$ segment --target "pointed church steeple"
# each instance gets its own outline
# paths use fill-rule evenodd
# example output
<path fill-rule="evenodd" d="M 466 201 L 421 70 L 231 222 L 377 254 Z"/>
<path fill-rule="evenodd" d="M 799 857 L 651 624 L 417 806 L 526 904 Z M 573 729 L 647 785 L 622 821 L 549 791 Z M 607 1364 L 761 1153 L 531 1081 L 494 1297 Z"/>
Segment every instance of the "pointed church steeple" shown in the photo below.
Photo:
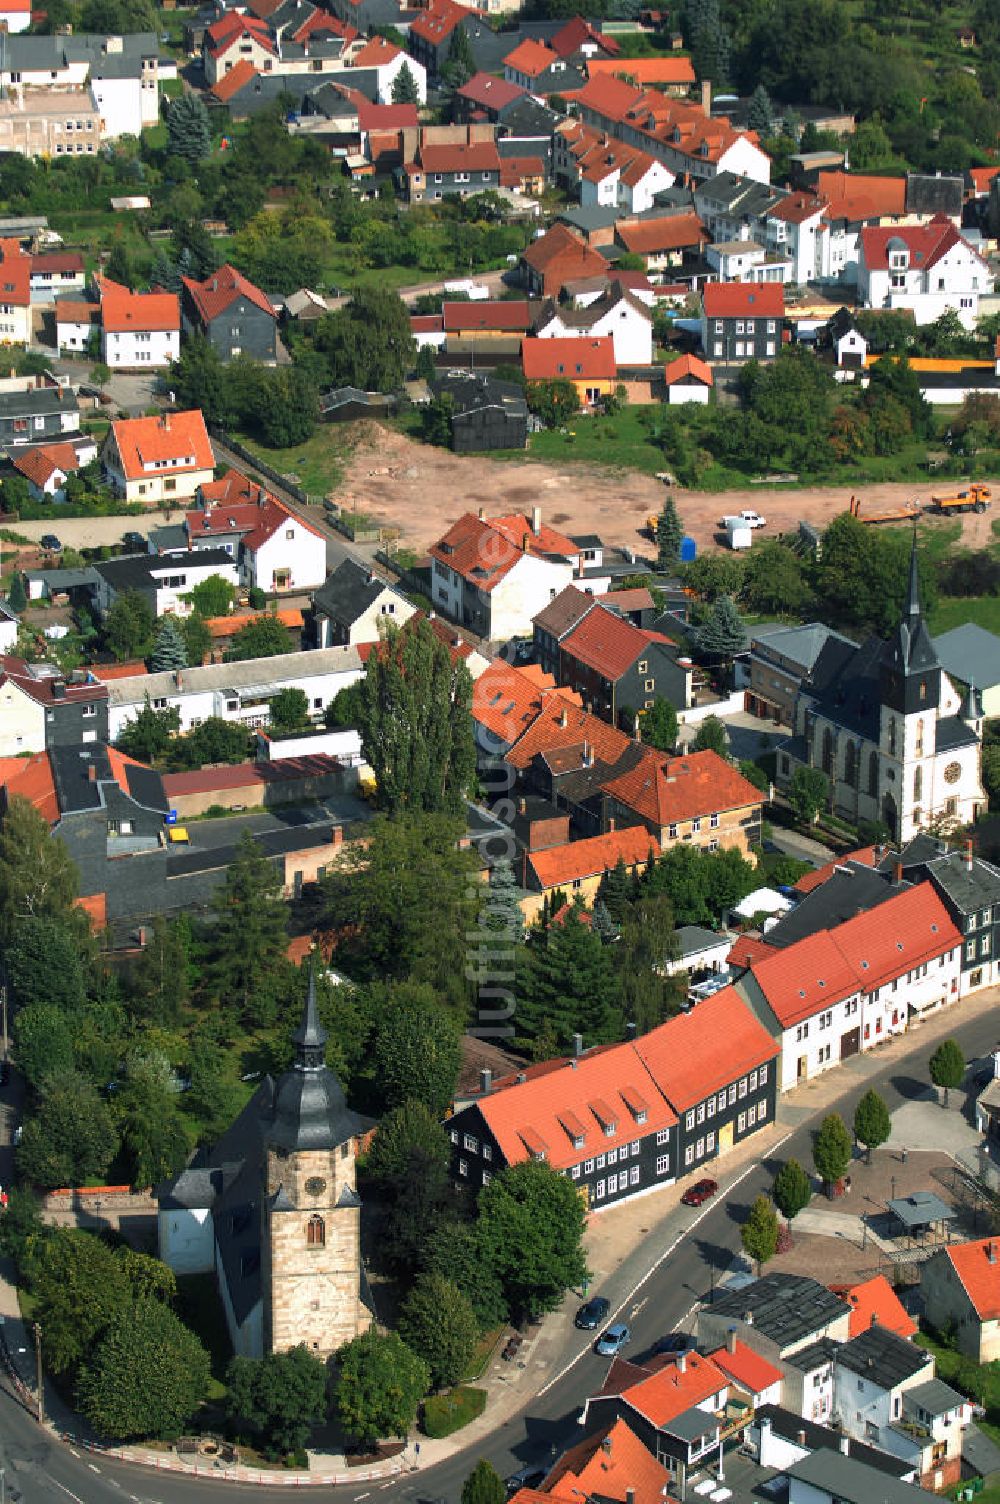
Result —
<path fill-rule="evenodd" d="M 917 548 L 917 532 L 914 524 L 912 539 L 907 597 L 905 615 L 912 628 L 912 624 L 921 619 L 921 611 L 919 587 L 919 572 Z"/>
<path fill-rule="evenodd" d="M 883 703 L 898 713 L 909 714 L 936 708 L 939 702 L 940 671 L 937 657 L 921 608 L 916 529 L 914 528 L 910 557 L 907 588 L 901 620 L 882 650 L 880 663 Z"/>
<path fill-rule="evenodd" d="M 325 1047 L 328 1037 L 319 1020 L 316 997 L 315 964 L 310 960 L 309 978 L 302 1019 L 292 1037 L 296 1048 L 295 1069 L 302 1071 L 313 1071 L 322 1069 L 325 1064 Z"/>

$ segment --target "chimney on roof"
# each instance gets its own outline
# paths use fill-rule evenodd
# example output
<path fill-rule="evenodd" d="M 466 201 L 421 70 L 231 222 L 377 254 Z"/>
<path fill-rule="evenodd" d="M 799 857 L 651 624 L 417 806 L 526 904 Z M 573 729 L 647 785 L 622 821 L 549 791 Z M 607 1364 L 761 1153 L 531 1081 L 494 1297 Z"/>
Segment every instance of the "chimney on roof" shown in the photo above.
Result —
<path fill-rule="evenodd" d="M 564 707 L 560 712 L 558 725 L 564 729 L 568 726 L 568 712 Z"/>
<path fill-rule="evenodd" d="M 481 1069 L 479 1077 L 480 1085 L 480 1093 L 484 1096 L 490 1094 L 492 1083 L 492 1070 L 488 1067 Z"/>
<path fill-rule="evenodd" d="M 729 1328 L 727 1332 L 726 1345 L 727 1352 L 731 1355 L 735 1355 L 737 1342 L 737 1328 L 734 1326 Z"/>
<path fill-rule="evenodd" d="M 170 413 L 165 411 L 161 418 L 161 426 L 163 430 L 169 432 L 170 430 Z"/>
<path fill-rule="evenodd" d="M 965 854 L 966 870 L 971 873 L 973 870 L 974 861 L 973 854 L 973 843 L 971 839 L 967 839 L 965 843 Z"/>
<path fill-rule="evenodd" d="M 523 1071 L 516 1074 L 516 1084 L 524 1084 L 526 1081 L 526 1075 Z"/>
<path fill-rule="evenodd" d="M 748 1328 L 754 1326 L 754 1313 L 752 1309 L 748 1309 L 744 1314 L 744 1323 Z"/>
<path fill-rule="evenodd" d="M 88 781 L 91 783 L 97 783 L 97 768 L 92 762 L 88 767 L 87 771 L 88 775 Z"/>
<path fill-rule="evenodd" d="M 66 690 L 66 683 L 62 678 L 58 678 L 52 681 L 52 698 L 61 700 L 65 698 Z"/>
<path fill-rule="evenodd" d="M 611 1455 L 612 1449 L 612 1439 L 610 1433 L 602 1440 L 602 1449 L 607 1455 Z"/>
<path fill-rule="evenodd" d="M 806 1438 L 806 1433 L 804 1429 L 800 1429 L 797 1433 L 797 1441 L 800 1446 L 805 1447 L 807 1443 Z"/>
<path fill-rule="evenodd" d="M 174 672 L 175 686 L 178 691 L 182 690 L 184 683 L 182 670 L 178 669 Z"/>
<path fill-rule="evenodd" d="M 988 1262 L 992 1264 L 996 1263 L 996 1246 L 992 1239 L 986 1244 L 986 1253 Z"/>
<path fill-rule="evenodd" d="M 901 861 L 896 860 L 893 865 L 893 881 L 898 884 L 901 884 L 903 880 L 903 865 Z"/>
<path fill-rule="evenodd" d="M 711 112 L 712 94 L 712 85 L 710 80 L 704 80 L 701 85 L 701 107 L 705 115 L 709 116 Z"/>
<path fill-rule="evenodd" d="M 521 796 L 518 800 L 518 813 L 522 815 L 526 814 L 527 808 L 527 802 L 525 797 Z"/>
<path fill-rule="evenodd" d="M 575 1032 L 573 1035 L 573 1052 L 575 1057 L 578 1058 L 583 1054 L 583 1037 L 581 1032 Z"/>
<path fill-rule="evenodd" d="M 616 820 L 613 816 L 608 819 L 608 833 L 614 833 L 616 829 Z"/>
<path fill-rule="evenodd" d="M 685 1374 L 687 1365 L 687 1353 L 683 1351 L 676 1356 L 676 1367 L 679 1374 Z"/>
<path fill-rule="evenodd" d="M 839 1439 L 839 1446 L 841 1454 L 845 1456 L 850 1456 L 850 1436 L 844 1433 Z"/>
<path fill-rule="evenodd" d="M 478 516 L 479 520 L 484 520 L 485 512 L 484 507 L 480 506 L 478 510 Z"/>
<path fill-rule="evenodd" d="M 870 1328 L 874 1328 L 878 1326 L 879 1322 L 878 1314 L 873 1311 L 870 1316 Z"/>
<path fill-rule="evenodd" d="M 630 1486 L 626 1488 L 626 1504 L 635 1504 L 635 1489 Z"/>
<path fill-rule="evenodd" d="M 533 534 L 538 535 L 540 531 L 542 523 L 542 514 L 541 507 L 536 505 L 532 507 L 531 516 L 531 527 Z"/>
<path fill-rule="evenodd" d="M 634 1040 L 636 1036 L 636 1024 L 634 1020 L 630 1020 L 626 1022 L 626 1039 L 630 1041 Z"/>

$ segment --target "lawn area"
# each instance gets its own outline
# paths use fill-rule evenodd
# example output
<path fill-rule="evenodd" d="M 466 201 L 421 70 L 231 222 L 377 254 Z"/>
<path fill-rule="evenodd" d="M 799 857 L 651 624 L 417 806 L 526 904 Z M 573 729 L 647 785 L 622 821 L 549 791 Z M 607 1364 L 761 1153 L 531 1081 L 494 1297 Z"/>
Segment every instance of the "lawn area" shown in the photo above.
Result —
<path fill-rule="evenodd" d="M 931 631 L 935 636 L 966 623 L 976 624 L 988 631 L 1000 634 L 1000 597 L 993 596 L 977 597 L 941 597 L 931 615 Z"/>
<path fill-rule="evenodd" d="M 445 1394 L 433 1395 L 424 1402 L 422 1427 L 426 1435 L 432 1438 L 440 1438 L 452 1434 L 481 1415 L 485 1407 L 487 1395 L 485 1390 L 468 1386 L 460 1386 Z"/>
<path fill-rule="evenodd" d="M 255 454 L 283 475 L 293 476 L 311 497 L 326 497 L 342 483 L 344 463 L 349 447 L 346 437 L 333 425 L 318 425 L 312 436 L 304 443 L 285 449 L 272 449 L 238 430 L 233 433 Z"/>
<path fill-rule="evenodd" d="M 626 407 L 617 415 L 576 416 L 563 430 L 546 430 L 530 437 L 528 454 L 533 459 L 562 464 L 571 461 L 637 470 L 654 474 L 667 468 L 663 453 L 650 439 L 648 407 Z M 521 451 L 510 452 L 523 458 Z"/>

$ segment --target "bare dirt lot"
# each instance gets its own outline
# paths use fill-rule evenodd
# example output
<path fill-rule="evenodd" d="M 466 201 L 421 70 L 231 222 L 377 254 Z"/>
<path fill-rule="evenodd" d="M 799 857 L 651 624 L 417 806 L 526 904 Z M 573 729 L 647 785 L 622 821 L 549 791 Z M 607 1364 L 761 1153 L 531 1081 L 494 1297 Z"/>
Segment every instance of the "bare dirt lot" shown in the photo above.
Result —
<path fill-rule="evenodd" d="M 484 455 L 464 456 L 426 445 L 370 422 L 356 428 L 357 445 L 347 464 L 343 489 L 337 495 L 342 505 L 401 528 L 405 546 L 423 552 L 461 513 L 483 507 L 489 516 L 541 506 L 545 522 L 581 534 L 596 533 L 608 544 L 639 548 L 646 517 L 659 509 L 665 492 L 662 483 L 643 473 L 582 465 L 559 468 L 539 462 L 496 461 Z M 821 527 L 847 508 L 850 493 L 838 487 L 794 489 L 755 487 L 712 494 L 673 489 L 686 530 L 702 548 L 715 544 L 718 517 L 752 507 L 767 519 L 767 535 L 795 530 L 801 519 Z M 945 481 L 938 486 L 895 483 L 864 488 L 865 513 L 876 514 L 913 500 L 928 501 L 932 492 L 952 485 Z M 991 540 L 990 515 L 963 515 L 963 544 L 982 548 Z"/>

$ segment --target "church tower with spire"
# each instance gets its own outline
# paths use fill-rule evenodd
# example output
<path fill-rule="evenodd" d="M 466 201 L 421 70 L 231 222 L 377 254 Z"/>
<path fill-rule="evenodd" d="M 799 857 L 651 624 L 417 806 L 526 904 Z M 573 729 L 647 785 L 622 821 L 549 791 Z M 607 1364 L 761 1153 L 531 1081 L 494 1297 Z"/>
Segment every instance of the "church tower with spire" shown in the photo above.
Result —
<path fill-rule="evenodd" d="M 901 621 L 882 649 L 879 671 L 881 693 L 880 742 L 882 785 L 882 819 L 896 838 L 905 837 L 923 825 L 931 789 L 937 744 L 936 733 L 942 690 L 942 674 L 920 603 L 917 546 L 915 529 L 911 551 L 907 596 Z"/>
<path fill-rule="evenodd" d="M 311 968 L 302 1020 L 293 1037 L 296 1054 L 294 1065 L 275 1084 L 272 1110 L 263 1125 L 264 1179 L 260 1204 L 260 1241 L 264 1351 L 284 1351 L 302 1343 L 324 1358 L 367 1328 L 370 1316 L 361 1296 L 360 1200 L 355 1183 L 356 1140 L 371 1125 L 347 1107 L 341 1083 L 325 1063 L 326 1033 L 319 1022 L 314 972 Z"/>

